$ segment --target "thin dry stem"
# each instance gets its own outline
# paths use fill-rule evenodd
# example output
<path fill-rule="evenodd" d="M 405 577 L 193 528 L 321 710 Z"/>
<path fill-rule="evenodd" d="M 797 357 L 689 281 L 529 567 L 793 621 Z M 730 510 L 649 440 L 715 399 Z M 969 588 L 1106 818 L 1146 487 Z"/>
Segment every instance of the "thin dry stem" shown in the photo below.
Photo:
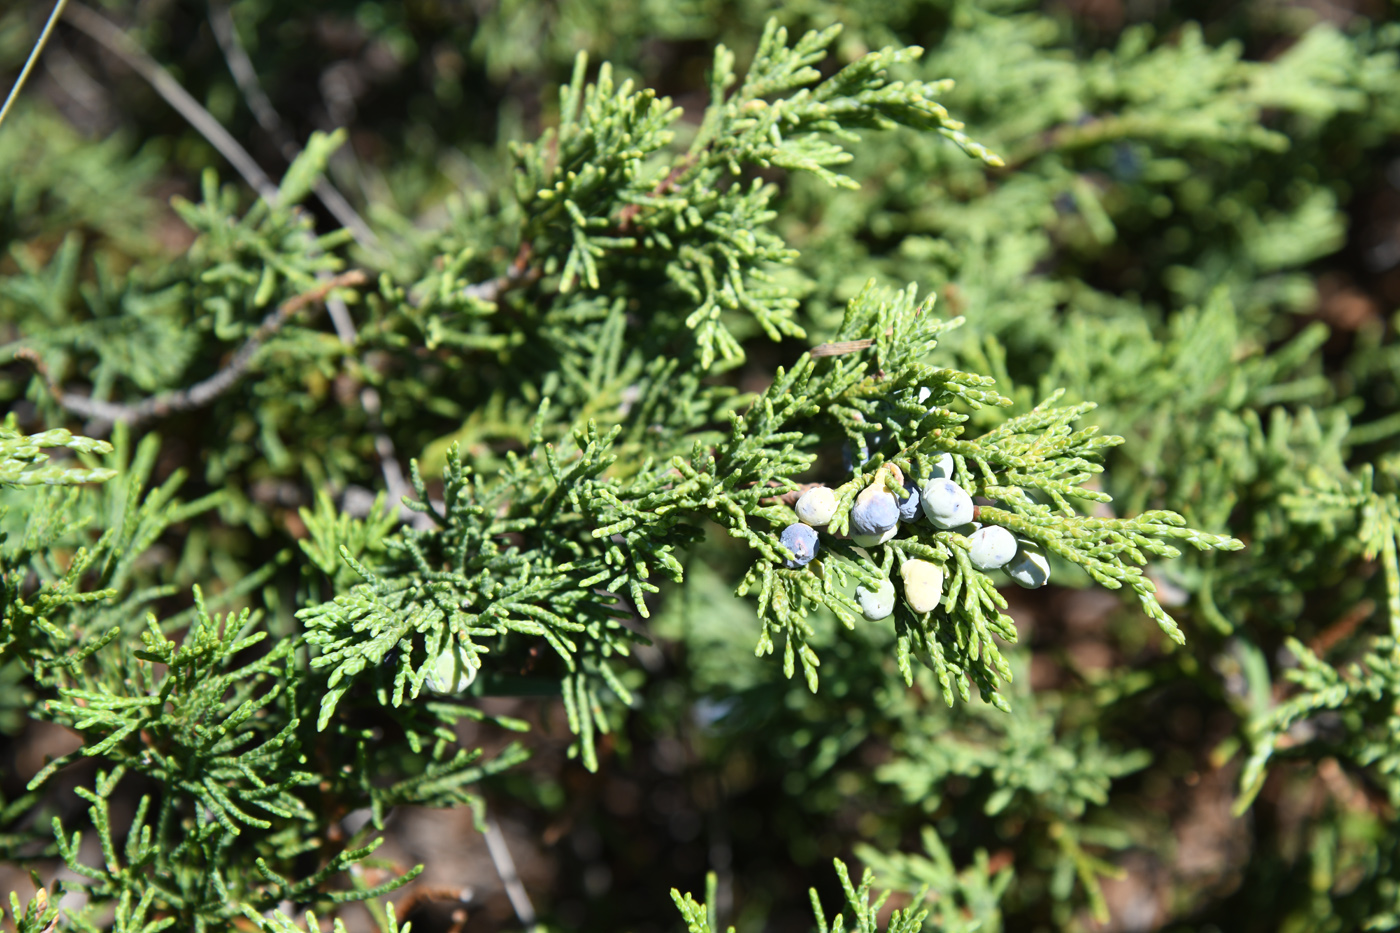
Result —
<path fill-rule="evenodd" d="M 242 145 L 159 64 L 122 30 L 98 13 L 76 1 L 66 10 L 66 20 L 119 58 L 149 82 L 154 89 L 212 144 L 259 195 L 270 204 L 276 204 L 278 189 Z"/>

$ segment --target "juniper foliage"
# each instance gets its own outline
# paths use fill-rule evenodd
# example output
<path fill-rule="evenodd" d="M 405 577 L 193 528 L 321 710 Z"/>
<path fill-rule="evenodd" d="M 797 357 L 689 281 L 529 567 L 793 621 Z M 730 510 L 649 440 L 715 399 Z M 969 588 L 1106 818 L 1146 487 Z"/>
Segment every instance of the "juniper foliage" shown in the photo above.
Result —
<path fill-rule="evenodd" d="M 380 930 L 402 928 L 389 897 L 423 869 L 374 857 L 395 807 L 484 807 L 511 797 L 538 802 L 566 766 L 548 764 L 548 709 L 562 708 L 570 758 L 605 776 L 637 765 L 641 743 L 680 741 L 692 756 L 696 799 L 728 795 L 735 819 L 739 917 L 760 926 L 785 913 L 759 892 L 793 887 L 775 866 L 850 851 L 912 899 L 885 924 L 898 932 L 1105 923 L 1114 879 L 1143 854 L 1169 862 L 1163 785 L 1237 781 L 1236 813 L 1274 814 L 1296 785 L 1325 786 L 1336 800 L 1235 864 L 1236 894 L 1180 882 L 1174 914 L 1311 929 L 1396 923 L 1395 812 L 1400 633 L 1394 324 L 1373 310 L 1354 324 L 1323 312 L 1354 199 L 1397 132 L 1397 23 L 1273 24 L 1284 51 L 1255 61 L 1225 22 L 1138 24 L 1102 37 L 1020 3 L 770 10 L 760 2 L 613 9 L 574 0 L 449 13 L 364 5 L 356 15 L 371 61 L 431 60 L 442 74 L 393 102 L 392 164 L 370 169 L 341 132 L 311 134 L 275 189 L 221 181 L 209 150 L 147 106 L 130 119 L 172 148 L 89 142 L 36 100 L 0 128 L 1 390 L 12 409 L 0 431 L 0 727 L 12 735 L 45 722 L 77 736 L 78 748 L 0 786 L 0 852 L 7 863 L 66 866 L 75 879 L 10 902 L 17 929 L 308 929 L 362 901 Z M 849 535 L 856 496 L 873 485 L 901 498 L 948 456 L 978 515 L 1049 554 L 1053 588 L 1019 594 L 969 560 L 969 530 L 914 522 L 884 543 L 857 547 Z M 855 598 L 919 559 L 946 571 L 938 607 L 864 621 Z M 838 504 L 812 563 L 794 569 L 779 538 L 802 486 L 829 484 Z M 1101 662 L 1053 638 L 1056 613 L 1089 586 L 1110 591 Z M 181 75 L 236 130 L 258 106 L 232 55 L 234 80 L 190 60 Z M 721 928 L 719 875 L 698 904 L 653 870 L 631 890 L 668 890 L 692 933 Z M 287 50 L 258 44 L 272 8 L 249 1 L 231 9 L 276 98 Z M 331 182 L 357 190 L 370 224 L 329 224 L 311 199 Z M 837 859 L 840 893 L 862 932 L 881 928 L 870 870 L 857 887 Z M 147 197 L 152 180 L 177 171 L 200 179 L 198 202 Z M 34 24 L 5 12 L 0 57 L 27 55 Z M 1208 710 L 1210 747 L 1153 730 Z M 700 38 L 709 60 L 657 64 L 647 35 L 681 57 Z M 135 35 L 159 61 L 185 54 L 150 28 Z M 589 52 L 614 32 L 616 61 L 591 69 Z M 301 8 L 286 12 L 285 37 L 315 32 Z M 640 892 L 619 915 L 628 926 L 656 905 Z M 818 930 L 846 929 L 812 890 Z M 1283 878 L 1306 879 L 1261 907 L 1252 900 Z M 546 101 L 540 114 L 520 111 L 522 81 Z"/>
<path fill-rule="evenodd" d="M 850 925 L 861 933 L 874 933 L 881 929 L 879 915 L 891 892 L 885 891 L 872 898 L 871 893 L 874 882 L 873 872 L 866 870 L 858 887 L 852 883 L 847 866 L 838 858 L 834 864 L 845 898 L 845 907 L 850 909 L 854 917 Z M 671 896 L 685 921 L 689 933 L 709 933 L 718 927 L 713 904 L 717 895 L 715 877 L 712 872 L 707 878 L 707 903 L 696 902 L 692 896 L 672 889 Z M 908 907 L 893 910 L 884 928 L 892 933 L 913 933 L 922 929 L 928 910 L 921 908 Z M 829 923 L 826 919 L 818 892 L 813 888 L 810 895 L 818 933 L 840 933 L 848 927 L 844 910 L 836 914 Z"/>

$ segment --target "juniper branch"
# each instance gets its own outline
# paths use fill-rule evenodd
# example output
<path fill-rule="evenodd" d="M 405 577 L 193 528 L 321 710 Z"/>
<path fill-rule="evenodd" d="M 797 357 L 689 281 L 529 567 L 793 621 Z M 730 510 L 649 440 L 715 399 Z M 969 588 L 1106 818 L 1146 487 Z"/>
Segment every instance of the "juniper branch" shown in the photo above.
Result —
<path fill-rule="evenodd" d="M 227 6 L 212 2 L 209 14 L 210 23 L 230 71 L 259 123 L 274 139 L 289 163 L 294 163 L 302 151 L 287 132 L 278 114 L 262 88 L 253 65 L 237 36 L 237 30 Z M 383 402 L 372 385 L 361 388 L 360 401 L 375 428 L 375 449 L 391 502 L 400 503 L 408 489 L 392 440 L 379 424 Z M 378 238 L 343 196 L 322 176 L 313 183 L 313 190 L 322 202 L 363 247 L 382 252 Z M 345 345 L 353 346 L 357 340 L 357 330 L 343 301 L 331 295 L 326 303 L 337 334 Z M 413 514 L 400 505 L 401 516 L 408 520 Z M 329 273 L 321 273 L 320 278 L 326 280 Z"/>
<path fill-rule="evenodd" d="M 505 294 L 513 289 L 527 285 L 536 281 L 542 276 L 542 269 L 530 263 L 534 255 L 534 247 L 528 242 L 523 242 L 519 248 L 515 257 L 505 272 L 498 276 L 486 280 L 461 287 L 457 292 L 459 298 L 487 302 L 496 302 Z M 410 296 L 410 302 L 415 306 L 420 306 L 427 299 L 423 293 Z"/>
<path fill-rule="evenodd" d="M 109 426 L 119 422 L 134 426 L 176 412 L 205 407 L 241 380 L 264 343 L 284 325 L 295 313 L 308 305 L 324 301 L 333 289 L 363 285 L 369 279 L 363 270 L 350 270 L 323 281 L 315 288 L 289 298 L 264 318 L 258 328 L 238 350 L 227 364 L 212 376 L 187 388 L 159 394 L 134 403 L 110 402 L 66 391 L 51 382 L 48 387 L 51 395 L 66 410 Z M 36 356 L 20 352 L 23 357 L 34 363 Z"/>

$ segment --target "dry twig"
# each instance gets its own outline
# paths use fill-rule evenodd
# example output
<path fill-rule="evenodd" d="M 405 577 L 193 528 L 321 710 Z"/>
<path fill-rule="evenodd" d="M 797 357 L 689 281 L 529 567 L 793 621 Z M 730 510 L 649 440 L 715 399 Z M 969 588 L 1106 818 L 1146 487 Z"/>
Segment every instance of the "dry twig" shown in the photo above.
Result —
<path fill-rule="evenodd" d="M 288 162 L 294 161 L 300 151 L 262 87 L 250 58 L 238 39 L 235 25 L 226 4 L 214 1 L 210 5 L 209 18 L 212 29 L 234 79 L 259 125 L 271 136 Z M 366 222 L 330 182 L 321 177 L 312 188 L 317 196 L 339 223 L 351 232 L 357 242 L 366 249 L 382 250 L 380 242 Z"/>
<path fill-rule="evenodd" d="M 394 911 L 399 923 L 403 924 L 417 907 L 425 901 L 445 901 L 466 904 L 472 900 L 474 893 L 471 888 L 453 888 L 446 886 L 435 886 L 421 885 L 410 889 L 408 896 L 394 905 Z"/>
<path fill-rule="evenodd" d="M 529 261 L 533 253 L 530 243 L 523 243 L 507 272 L 502 275 L 486 281 L 467 286 L 460 291 L 461 297 L 491 302 L 496 301 L 506 292 L 518 286 L 537 279 L 540 275 L 539 270 L 530 266 Z"/>
<path fill-rule="evenodd" d="M 811 348 L 808 352 L 810 356 L 816 358 L 848 354 L 870 347 L 874 342 L 874 338 L 865 338 L 863 339 L 850 341 L 827 343 Z"/>
<path fill-rule="evenodd" d="M 47 44 L 55 25 L 62 15 L 68 0 L 57 0 L 55 5 L 35 45 L 32 49 L 16 81 L 0 109 L 0 125 L 4 120 L 23 87 L 34 65 L 38 60 Z"/>
<path fill-rule="evenodd" d="M 119 58 L 150 83 L 153 88 L 213 145 L 259 195 L 270 204 L 276 204 L 278 189 L 242 145 L 159 64 L 122 30 L 98 13 L 80 3 L 74 3 L 66 10 L 66 20 Z"/>
<path fill-rule="evenodd" d="M 488 815 L 486 822 L 486 830 L 485 837 L 490 855 L 518 918 L 525 927 L 526 933 L 533 933 L 536 927 L 537 919 L 532 903 L 520 879 L 503 834 L 496 820 Z"/>

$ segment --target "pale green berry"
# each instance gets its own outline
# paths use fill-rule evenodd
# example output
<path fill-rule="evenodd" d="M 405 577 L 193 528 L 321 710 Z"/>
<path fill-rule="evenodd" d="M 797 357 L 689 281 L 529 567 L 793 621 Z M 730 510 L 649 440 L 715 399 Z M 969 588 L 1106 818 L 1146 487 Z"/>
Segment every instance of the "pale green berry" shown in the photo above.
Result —
<path fill-rule="evenodd" d="M 1017 551 L 1017 541 L 1010 531 L 998 525 L 986 525 L 969 536 L 970 545 L 968 555 L 971 563 L 978 569 L 984 571 L 999 569 L 1015 558 Z"/>
<path fill-rule="evenodd" d="M 1018 542 L 1019 546 L 1015 559 L 1003 568 L 1009 577 L 1020 586 L 1027 588 L 1037 588 L 1047 584 L 1050 576 L 1049 562 L 1042 550 L 1034 543 L 1023 539 Z"/>
<path fill-rule="evenodd" d="M 826 526 L 831 520 L 837 508 L 837 500 L 833 490 L 824 486 L 818 486 L 809 490 L 798 499 L 795 505 L 795 510 L 799 520 L 810 526 L 818 528 Z"/>
<path fill-rule="evenodd" d="M 913 559 L 905 562 L 901 570 L 906 601 L 916 613 L 927 613 L 938 607 L 943 595 L 944 572 L 942 567 L 931 562 L 919 559 Z"/>
<path fill-rule="evenodd" d="M 861 534 L 857 533 L 851 535 L 852 542 L 861 547 L 873 547 L 883 544 L 892 539 L 896 536 L 898 529 L 896 527 L 879 534 Z"/>
<path fill-rule="evenodd" d="M 955 464 L 952 454 L 944 452 L 933 463 L 930 470 L 930 479 L 936 479 L 941 478 L 950 479 L 954 476 Z"/>
<path fill-rule="evenodd" d="M 889 616 L 893 611 L 895 596 L 895 589 L 893 583 L 887 579 L 882 581 L 875 591 L 871 591 L 860 585 L 856 589 L 856 597 L 864 617 L 872 621 L 879 621 Z"/>
<path fill-rule="evenodd" d="M 465 690 L 475 679 L 478 667 L 476 660 L 467 655 L 463 648 L 454 641 L 449 647 L 438 655 L 428 676 L 425 681 L 425 685 L 435 692 L 445 694 L 458 694 Z"/>

